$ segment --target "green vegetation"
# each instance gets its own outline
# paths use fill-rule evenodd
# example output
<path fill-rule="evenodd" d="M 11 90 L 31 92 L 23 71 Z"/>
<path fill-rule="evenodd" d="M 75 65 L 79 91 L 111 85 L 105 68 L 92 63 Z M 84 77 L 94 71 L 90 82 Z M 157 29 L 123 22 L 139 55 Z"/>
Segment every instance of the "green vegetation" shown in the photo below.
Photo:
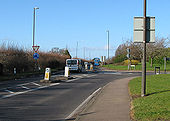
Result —
<path fill-rule="evenodd" d="M 126 65 L 120 65 L 111 64 L 107 65 L 103 65 L 103 67 L 105 67 L 109 69 L 118 70 L 128 70 L 128 66 Z M 157 66 L 159 66 L 161 71 L 164 71 L 164 65 L 158 64 L 153 64 L 153 67 L 151 67 L 149 63 L 146 63 L 146 67 L 147 71 L 154 71 L 154 68 Z M 142 70 L 142 65 L 140 62 L 137 66 L 136 64 L 135 70 Z M 170 71 L 170 64 L 167 64 L 166 66 L 166 70 L 169 71 Z M 134 68 L 130 69 L 133 70 L 134 70 Z"/>
<path fill-rule="evenodd" d="M 39 74 L 41 72 L 37 71 L 40 69 L 42 73 L 44 73 L 44 69 L 48 67 L 55 70 L 63 69 L 65 65 L 65 60 L 71 57 L 68 50 L 60 49 L 60 51 L 43 52 L 39 51 L 38 53 L 40 56 L 38 60 L 37 61 L 33 59 L 33 53 L 31 50 L 27 50 L 22 48 L 20 48 L 14 45 L 8 45 L 2 44 L 4 45 L 0 45 L 0 81 L 3 80 L 8 80 L 16 78 L 21 78 Z M 16 68 L 17 74 L 15 77 L 13 76 L 14 68 Z"/>
<path fill-rule="evenodd" d="M 154 121 L 159 120 L 163 121 L 166 120 L 170 120 L 170 74 L 166 74 L 168 75 L 157 75 L 147 76 L 147 88 L 146 92 L 148 96 L 144 97 L 140 97 L 141 91 L 141 76 L 140 78 L 136 78 L 130 81 L 129 84 L 130 96 L 131 94 L 132 100 L 131 115 L 134 120 L 141 121 Z"/>

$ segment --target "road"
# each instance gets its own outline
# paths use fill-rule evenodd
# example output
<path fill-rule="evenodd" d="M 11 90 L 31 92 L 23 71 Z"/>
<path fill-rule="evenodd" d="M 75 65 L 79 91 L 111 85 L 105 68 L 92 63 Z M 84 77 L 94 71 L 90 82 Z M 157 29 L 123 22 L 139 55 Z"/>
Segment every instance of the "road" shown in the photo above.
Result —
<path fill-rule="evenodd" d="M 51 120 L 60 121 L 64 120 L 69 115 L 91 94 L 96 90 L 101 87 L 114 80 L 134 76 L 141 76 L 141 73 L 137 72 L 129 73 L 131 72 L 118 72 L 110 71 L 108 72 L 104 71 L 100 71 L 95 73 L 73 74 L 74 79 L 50 84 L 40 83 L 40 77 L 36 78 L 23 79 L 13 82 L 7 83 L 9 82 L 1 82 L 0 85 L 0 120 L 7 121 L 20 121 L 29 120 L 33 121 L 36 120 L 41 121 L 46 120 L 44 121 Z"/>

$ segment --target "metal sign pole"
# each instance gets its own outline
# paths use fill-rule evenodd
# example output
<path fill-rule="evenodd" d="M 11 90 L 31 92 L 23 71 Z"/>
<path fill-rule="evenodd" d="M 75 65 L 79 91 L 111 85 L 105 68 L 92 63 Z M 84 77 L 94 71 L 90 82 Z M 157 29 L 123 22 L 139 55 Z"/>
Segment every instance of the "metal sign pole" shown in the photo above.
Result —
<path fill-rule="evenodd" d="M 144 23 L 143 28 L 143 56 L 142 71 L 142 89 L 141 87 L 142 91 L 141 89 L 141 95 L 142 97 L 146 95 L 146 31 L 147 33 L 146 28 L 147 30 L 146 25 L 146 0 L 144 0 L 144 16 L 143 20 L 144 18 L 143 25 Z"/>

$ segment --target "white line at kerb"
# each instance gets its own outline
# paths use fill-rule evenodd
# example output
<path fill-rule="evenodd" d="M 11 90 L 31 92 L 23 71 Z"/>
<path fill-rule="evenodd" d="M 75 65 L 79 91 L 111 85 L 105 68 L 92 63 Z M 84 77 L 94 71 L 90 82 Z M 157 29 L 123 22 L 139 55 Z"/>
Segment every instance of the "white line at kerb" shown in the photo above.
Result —
<path fill-rule="evenodd" d="M 81 108 L 83 107 L 81 106 L 84 106 L 96 93 L 101 90 L 101 87 L 94 92 L 84 101 L 73 111 L 70 115 L 65 118 L 65 119 L 69 119 L 75 115 L 75 114 L 79 112 L 77 111 Z"/>

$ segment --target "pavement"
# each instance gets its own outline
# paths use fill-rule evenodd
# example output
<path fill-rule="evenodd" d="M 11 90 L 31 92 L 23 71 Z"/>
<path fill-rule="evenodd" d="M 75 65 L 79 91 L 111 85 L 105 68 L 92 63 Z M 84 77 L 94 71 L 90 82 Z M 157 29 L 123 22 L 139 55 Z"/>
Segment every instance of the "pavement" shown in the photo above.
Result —
<path fill-rule="evenodd" d="M 76 121 L 130 121 L 130 99 L 128 91 L 128 82 L 135 77 L 127 77 L 129 78 L 119 79 L 112 82 L 111 82 L 104 87 L 103 88 L 101 92 L 97 95 L 95 100 L 87 106 L 86 107 L 81 113 L 77 116 Z"/>

